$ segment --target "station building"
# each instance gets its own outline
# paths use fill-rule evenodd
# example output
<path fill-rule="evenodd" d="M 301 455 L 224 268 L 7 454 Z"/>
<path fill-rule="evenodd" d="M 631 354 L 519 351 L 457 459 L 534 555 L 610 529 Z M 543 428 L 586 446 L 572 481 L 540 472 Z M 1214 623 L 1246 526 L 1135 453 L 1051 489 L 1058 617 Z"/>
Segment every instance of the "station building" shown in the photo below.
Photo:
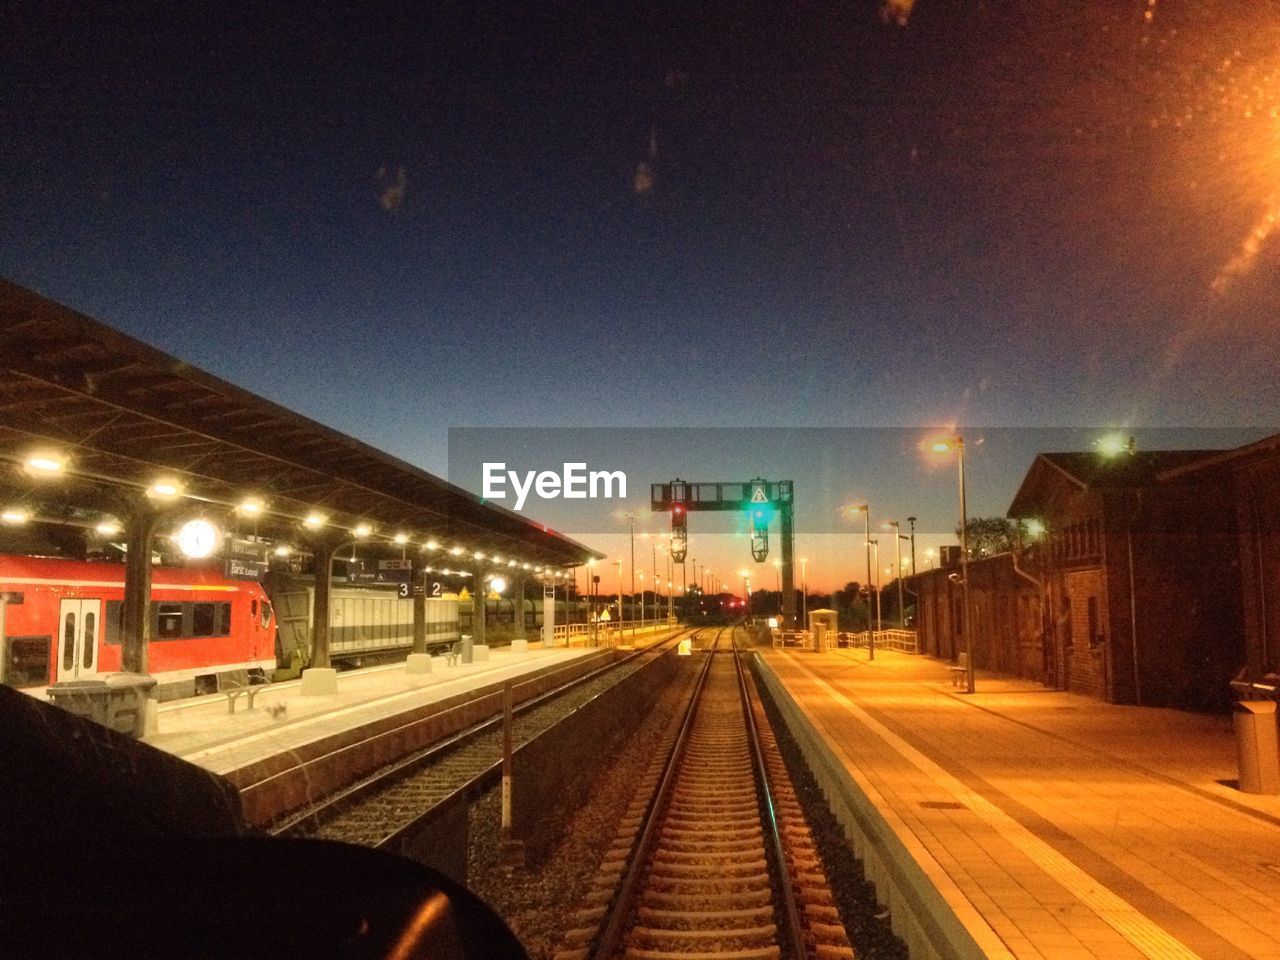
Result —
<path fill-rule="evenodd" d="M 1280 592 L 1280 434 L 1235 450 L 1043 453 L 1034 460 L 1007 513 L 1044 531 L 1012 552 L 969 561 L 973 661 L 978 668 L 1029 679 L 1110 702 L 1205 710 L 1222 709 L 1230 702 L 1230 680 L 1242 674 L 1255 679 L 1280 670 L 1280 633 L 1275 595 Z M 930 655 L 955 660 L 964 649 L 962 588 L 957 564 L 917 575 L 919 648 Z"/>

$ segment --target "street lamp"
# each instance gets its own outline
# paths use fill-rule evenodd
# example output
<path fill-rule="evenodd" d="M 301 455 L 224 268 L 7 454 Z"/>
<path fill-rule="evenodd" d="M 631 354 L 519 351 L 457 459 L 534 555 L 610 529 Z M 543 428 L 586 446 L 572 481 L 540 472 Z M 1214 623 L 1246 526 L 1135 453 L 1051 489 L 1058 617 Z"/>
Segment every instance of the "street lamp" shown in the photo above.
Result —
<path fill-rule="evenodd" d="M 623 563 L 620 558 L 617 562 L 618 574 L 618 628 L 619 632 L 618 643 L 622 643 L 621 636 L 622 625 L 624 621 L 623 596 L 622 588 L 623 584 Z"/>
<path fill-rule="evenodd" d="M 953 451 L 957 452 L 959 494 L 961 522 L 961 572 L 963 612 L 962 621 L 962 629 L 966 658 L 966 692 L 973 695 L 975 687 L 968 575 L 967 507 L 964 471 L 964 440 L 961 435 L 935 439 L 928 448 L 935 453 L 947 453 Z"/>
<path fill-rule="evenodd" d="M 634 526 L 637 516 L 632 513 L 622 513 L 618 517 L 627 521 L 629 525 L 630 545 L 630 588 L 632 597 L 634 603 L 636 574 L 635 563 L 635 537 Z M 620 585 L 621 583 L 621 572 L 620 574 Z"/>
<path fill-rule="evenodd" d="M 802 576 L 801 621 L 802 627 L 807 628 L 807 558 L 801 557 L 800 561 L 802 568 Z"/>
<path fill-rule="evenodd" d="M 915 547 L 915 526 L 917 519 L 915 516 L 909 516 L 908 520 L 910 527 L 910 540 L 911 574 L 914 576 L 916 572 Z"/>
<path fill-rule="evenodd" d="M 892 528 L 895 534 L 896 560 L 897 564 L 898 608 L 899 617 L 898 619 L 899 629 L 905 629 L 901 545 L 901 541 L 908 538 L 900 533 L 900 523 L 895 520 L 891 520 L 886 523 Z"/>
<path fill-rule="evenodd" d="M 864 518 L 864 525 L 866 558 L 867 620 L 869 643 L 869 659 L 874 660 L 875 650 L 875 633 L 872 622 L 871 592 L 872 570 L 872 541 L 870 537 L 870 525 L 869 504 L 864 503 L 850 508 L 851 513 L 862 513 Z"/>

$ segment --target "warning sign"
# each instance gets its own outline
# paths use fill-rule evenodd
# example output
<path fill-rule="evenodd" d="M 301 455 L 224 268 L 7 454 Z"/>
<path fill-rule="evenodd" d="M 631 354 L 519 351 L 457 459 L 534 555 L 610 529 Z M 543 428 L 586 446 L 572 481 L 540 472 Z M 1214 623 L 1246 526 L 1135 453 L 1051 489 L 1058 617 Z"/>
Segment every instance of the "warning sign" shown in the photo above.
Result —
<path fill-rule="evenodd" d="M 769 501 L 764 485 L 757 484 L 753 486 L 753 492 L 751 498 L 751 503 L 768 503 Z"/>

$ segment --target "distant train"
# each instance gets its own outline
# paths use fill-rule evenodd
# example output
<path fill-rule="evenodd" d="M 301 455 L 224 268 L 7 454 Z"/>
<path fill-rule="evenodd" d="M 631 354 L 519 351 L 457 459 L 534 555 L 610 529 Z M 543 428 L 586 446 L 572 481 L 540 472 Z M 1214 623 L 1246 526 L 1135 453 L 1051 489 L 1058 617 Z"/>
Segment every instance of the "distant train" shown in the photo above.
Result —
<path fill-rule="evenodd" d="M 5 602 L 0 605 L 0 640 L 3 644 L 2 682 L 14 687 L 36 687 L 62 681 L 91 679 L 122 668 L 124 564 L 0 555 L 0 588 Z M 275 615 L 266 593 L 256 582 L 227 580 L 213 570 L 158 567 L 153 570 L 151 617 L 152 639 L 148 653 L 148 672 L 157 679 L 156 695 L 162 700 L 217 690 L 220 676 L 243 680 L 251 674 L 265 676 L 277 666 Z"/>
<path fill-rule="evenodd" d="M 370 663 L 408 654 L 413 644 L 413 600 L 400 596 L 395 585 L 346 586 L 334 582 L 330 594 L 330 620 L 329 651 L 331 660 L 340 663 Z M 264 584 L 275 606 L 279 627 L 277 653 L 282 665 L 308 661 L 311 642 L 314 578 L 270 575 Z M 448 646 L 460 639 L 459 601 L 451 598 L 426 597 L 426 639 L 428 650 L 434 652 Z"/>

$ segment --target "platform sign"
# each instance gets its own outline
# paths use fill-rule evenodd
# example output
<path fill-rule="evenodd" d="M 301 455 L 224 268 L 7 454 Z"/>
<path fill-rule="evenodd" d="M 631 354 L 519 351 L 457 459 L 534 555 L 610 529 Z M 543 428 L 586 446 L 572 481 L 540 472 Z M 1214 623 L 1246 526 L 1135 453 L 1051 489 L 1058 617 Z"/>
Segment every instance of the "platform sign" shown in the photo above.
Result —
<path fill-rule="evenodd" d="M 224 574 L 228 579 L 261 581 L 268 570 L 267 546 L 259 542 L 228 537 L 226 541 Z"/>
<path fill-rule="evenodd" d="M 412 575 L 412 560 L 353 560 L 348 562 L 347 580 L 352 583 L 383 584 L 405 585 L 404 597 L 409 595 L 407 585 L 411 583 Z"/>
<path fill-rule="evenodd" d="M 406 559 L 380 560 L 377 565 L 377 583 L 410 583 L 412 578 L 412 560 Z"/>

